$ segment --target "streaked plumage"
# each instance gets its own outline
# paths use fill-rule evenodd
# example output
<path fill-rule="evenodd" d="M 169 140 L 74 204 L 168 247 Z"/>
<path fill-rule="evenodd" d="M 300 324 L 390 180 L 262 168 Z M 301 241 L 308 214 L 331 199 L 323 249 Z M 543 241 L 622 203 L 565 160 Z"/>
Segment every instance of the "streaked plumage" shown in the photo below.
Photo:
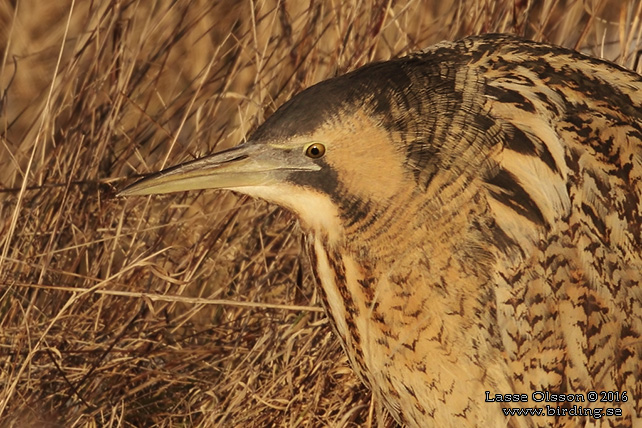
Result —
<path fill-rule="evenodd" d="M 630 426 L 642 423 L 642 77 L 618 66 L 565 49 L 502 35 L 486 35 L 440 44 L 404 58 L 375 63 L 309 88 L 278 109 L 242 146 L 156 174 L 126 189 L 122 194 L 148 194 L 200 188 L 227 188 L 275 202 L 295 212 L 308 232 L 315 274 L 324 292 L 325 305 L 354 368 L 400 423 L 410 426 L 594 426 Z M 621 407 L 622 417 L 504 416 L 501 407 L 570 406 L 575 403 L 535 403 L 531 398 L 534 391 L 585 395 L 590 391 L 627 392 L 626 403 L 580 403 L 587 407 Z M 495 394 L 528 394 L 528 403 L 487 403 L 485 391 Z"/>

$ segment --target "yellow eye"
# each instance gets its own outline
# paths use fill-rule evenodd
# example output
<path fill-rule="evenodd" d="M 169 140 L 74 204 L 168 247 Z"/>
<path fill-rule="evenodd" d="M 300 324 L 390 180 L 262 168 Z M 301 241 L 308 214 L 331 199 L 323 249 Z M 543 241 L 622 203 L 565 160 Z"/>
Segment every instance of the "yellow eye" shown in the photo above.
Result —
<path fill-rule="evenodd" d="M 306 153 L 305 151 L 306 156 L 316 159 L 322 157 L 325 153 L 325 147 L 323 144 L 317 143 L 313 143 L 306 148 Z"/>

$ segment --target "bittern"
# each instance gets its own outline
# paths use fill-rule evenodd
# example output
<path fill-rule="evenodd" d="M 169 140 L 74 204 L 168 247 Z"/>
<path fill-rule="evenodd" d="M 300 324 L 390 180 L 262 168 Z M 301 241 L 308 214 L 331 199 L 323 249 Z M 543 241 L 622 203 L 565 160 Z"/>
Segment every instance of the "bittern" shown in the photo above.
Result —
<path fill-rule="evenodd" d="M 484 35 L 439 44 L 409 56 L 371 64 L 312 86 L 282 105 L 245 143 L 231 149 L 158 172 L 121 191 L 121 195 L 144 195 L 207 188 L 228 189 L 270 201 L 295 212 L 307 233 L 314 273 L 321 287 L 325 307 L 353 368 L 400 424 L 410 426 L 640 426 L 642 418 L 642 77 L 617 65 L 566 49 L 504 35 Z"/>

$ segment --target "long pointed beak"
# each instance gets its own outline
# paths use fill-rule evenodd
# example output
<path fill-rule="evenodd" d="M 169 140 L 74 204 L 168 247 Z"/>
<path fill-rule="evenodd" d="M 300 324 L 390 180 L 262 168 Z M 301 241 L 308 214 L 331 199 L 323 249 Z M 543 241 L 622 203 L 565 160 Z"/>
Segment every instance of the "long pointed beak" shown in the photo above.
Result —
<path fill-rule="evenodd" d="M 150 175 L 136 182 L 119 192 L 118 196 L 142 195 L 159 194 L 200 189 L 240 188 L 250 186 L 264 186 L 280 182 L 292 171 L 320 169 L 316 165 L 307 163 L 298 165 L 296 160 L 289 159 L 285 150 L 266 144 L 245 144 L 199 159 L 181 164 Z"/>

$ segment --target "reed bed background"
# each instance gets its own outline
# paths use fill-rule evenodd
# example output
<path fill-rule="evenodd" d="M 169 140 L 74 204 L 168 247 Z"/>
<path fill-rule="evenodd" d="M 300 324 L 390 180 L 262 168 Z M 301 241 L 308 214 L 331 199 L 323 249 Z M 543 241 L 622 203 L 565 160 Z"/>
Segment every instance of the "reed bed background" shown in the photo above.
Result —
<path fill-rule="evenodd" d="M 61 1 L 16 0 L 0 2 L 0 427 L 135 427 L 394 426 L 352 372 L 320 308 L 299 228 L 292 215 L 272 205 L 220 190 L 151 197 L 115 198 L 116 191 L 140 175 L 239 143 L 283 102 L 309 85 L 379 59 L 386 59 L 423 48 L 438 41 L 487 32 L 507 32 L 568 46 L 639 69 L 642 8 L 640 1 L 562 0 L 462 0 L 454 1 L 380 0 L 328 1 L 255 0 Z"/>

